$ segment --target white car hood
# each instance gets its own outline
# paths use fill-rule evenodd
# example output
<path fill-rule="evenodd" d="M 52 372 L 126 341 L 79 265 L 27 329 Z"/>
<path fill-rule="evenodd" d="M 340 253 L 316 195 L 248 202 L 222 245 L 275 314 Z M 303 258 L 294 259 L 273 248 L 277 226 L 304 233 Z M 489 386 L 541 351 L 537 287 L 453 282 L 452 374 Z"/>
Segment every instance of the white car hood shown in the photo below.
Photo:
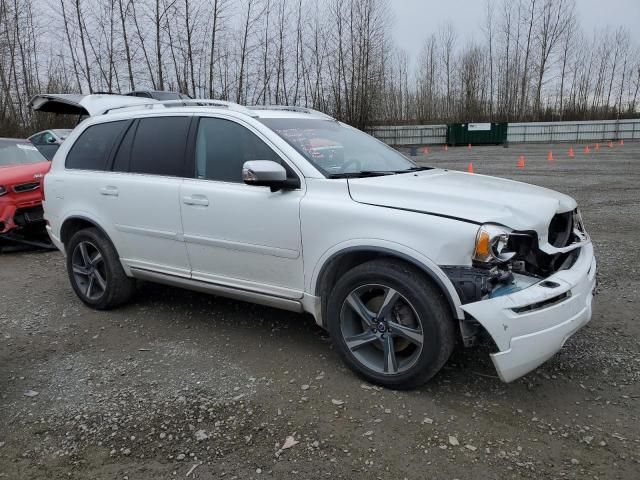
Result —
<path fill-rule="evenodd" d="M 535 230 L 540 240 L 546 240 L 550 221 L 555 214 L 570 211 L 576 208 L 576 201 L 568 196 L 545 188 L 494 177 L 437 169 L 413 173 L 363 178 L 349 180 L 350 195 L 355 202 L 427 213 L 479 223 L 498 223 L 516 230 Z"/>

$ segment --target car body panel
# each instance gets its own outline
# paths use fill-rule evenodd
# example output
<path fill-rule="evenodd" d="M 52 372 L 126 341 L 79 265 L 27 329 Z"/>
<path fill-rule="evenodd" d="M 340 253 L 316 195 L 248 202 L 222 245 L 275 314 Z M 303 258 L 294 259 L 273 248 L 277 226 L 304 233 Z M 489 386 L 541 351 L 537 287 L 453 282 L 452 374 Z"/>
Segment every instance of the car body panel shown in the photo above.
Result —
<path fill-rule="evenodd" d="M 356 179 L 349 180 L 350 194 L 355 201 L 368 204 L 449 216 L 478 223 L 496 223 L 504 225 L 515 230 L 536 230 L 540 243 L 546 243 L 549 223 L 554 214 L 574 210 L 577 204 L 571 197 L 544 188 L 504 179 L 480 175 L 436 169 L 421 172 L 391 176 Z"/>
<path fill-rule="evenodd" d="M 355 202 L 349 197 L 349 180 L 307 179 L 308 192 L 301 204 L 301 222 L 304 250 L 305 280 L 305 291 L 313 295 L 317 293 L 318 278 L 324 265 L 332 256 L 355 247 L 369 247 L 373 250 L 381 249 L 407 256 L 439 278 L 453 301 L 459 318 L 463 315 L 459 309 L 460 301 L 454 287 L 438 265 L 461 264 L 470 264 L 470 256 L 473 250 L 477 225 L 410 211 L 379 207 Z"/>
<path fill-rule="evenodd" d="M 80 115 L 86 115 L 91 116 L 100 115 L 112 109 L 147 104 L 148 104 L 156 101 L 150 98 L 140 98 L 123 95 L 99 94 L 88 95 L 76 94 L 40 94 L 35 96 L 30 100 L 29 105 L 34 111 L 49 112 L 61 114 Z"/>
<path fill-rule="evenodd" d="M 502 380 L 508 382 L 520 377 L 546 361 L 560 349 L 569 336 L 591 319 L 591 304 L 596 281 L 596 264 L 591 243 L 587 243 L 581 249 L 579 257 L 570 269 L 559 271 L 545 279 L 512 294 L 462 305 L 462 309 L 482 324 L 497 345 L 499 352 L 492 354 L 493 362 Z M 542 305 L 541 307 L 519 312 L 513 310 L 534 305 Z M 548 288 L 549 281 L 558 286 Z"/>

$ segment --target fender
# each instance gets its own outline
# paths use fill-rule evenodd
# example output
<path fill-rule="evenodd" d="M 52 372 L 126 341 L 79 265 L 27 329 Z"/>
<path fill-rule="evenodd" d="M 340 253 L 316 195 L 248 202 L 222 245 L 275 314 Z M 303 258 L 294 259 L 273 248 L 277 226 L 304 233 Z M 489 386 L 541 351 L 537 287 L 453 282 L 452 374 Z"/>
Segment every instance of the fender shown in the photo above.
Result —
<path fill-rule="evenodd" d="M 440 267 L 428 257 L 413 249 L 401 244 L 379 239 L 352 239 L 335 245 L 326 251 L 317 262 L 311 277 L 308 291 L 313 295 L 317 295 L 318 282 L 325 270 L 326 266 L 330 264 L 331 260 L 345 253 L 361 251 L 372 251 L 387 254 L 404 260 L 416 266 L 430 277 L 442 289 L 456 319 L 460 320 L 464 319 L 464 313 L 461 307 L 461 300 L 451 281 Z"/>
<path fill-rule="evenodd" d="M 76 210 L 76 211 L 69 212 L 59 224 L 60 226 L 58 232 L 58 240 L 62 243 L 62 231 L 63 227 L 68 221 L 75 220 L 82 220 L 93 224 L 113 245 L 118 255 L 120 250 L 117 241 L 117 231 L 112 228 L 105 228 L 106 222 L 103 222 L 97 217 L 88 212 Z M 130 273 L 129 268 L 123 264 L 123 267 L 128 276 Z"/>

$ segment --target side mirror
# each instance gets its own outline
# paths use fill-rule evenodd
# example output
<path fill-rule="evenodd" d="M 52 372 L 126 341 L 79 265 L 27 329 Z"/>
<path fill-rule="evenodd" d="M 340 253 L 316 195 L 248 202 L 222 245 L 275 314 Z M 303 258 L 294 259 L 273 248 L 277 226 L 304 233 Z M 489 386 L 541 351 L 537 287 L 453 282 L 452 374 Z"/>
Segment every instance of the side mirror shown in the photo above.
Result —
<path fill-rule="evenodd" d="M 52 144 L 57 145 L 59 144 L 58 140 L 52 137 L 48 137 L 50 138 L 47 138 L 46 143 L 51 145 Z"/>
<path fill-rule="evenodd" d="M 276 162 L 268 160 L 254 160 L 245 162 L 243 166 L 242 174 L 243 182 L 249 185 L 270 187 L 273 192 L 277 191 L 281 189 L 299 188 L 300 184 L 298 179 L 287 179 L 287 173 L 283 166 Z"/>

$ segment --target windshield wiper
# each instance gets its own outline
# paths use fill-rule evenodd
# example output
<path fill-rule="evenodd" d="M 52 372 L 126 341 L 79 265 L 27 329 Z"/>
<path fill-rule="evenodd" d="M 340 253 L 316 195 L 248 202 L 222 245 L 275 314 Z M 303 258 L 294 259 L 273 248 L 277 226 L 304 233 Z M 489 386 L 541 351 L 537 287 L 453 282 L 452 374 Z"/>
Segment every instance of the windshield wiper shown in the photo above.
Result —
<path fill-rule="evenodd" d="M 354 172 L 347 172 L 331 174 L 328 175 L 328 178 L 362 178 L 380 176 L 391 175 L 414 172 L 428 170 L 433 169 L 433 167 L 425 167 L 415 166 L 407 169 L 399 170 L 390 170 L 386 171 L 372 170 L 365 170 Z"/>
<path fill-rule="evenodd" d="M 414 166 L 416 167 L 411 167 L 407 169 L 399 170 L 394 171 L 393 173 L 399 174 L 404 173 L 415 172 L 419 171 L 430 170 L 434 168 L 432 167 L 428 167 Z"/>
<path fill-rule="evenodd" d="M 363 171 L 337 173 L 328 175 L 328 178 L 334 179 L 339 178 L 361 178 L 381 176 L 389 175 L 393 175 L 397 173 L 393 171 L 381 171 L 365 170 L 361 170 Z"/>

